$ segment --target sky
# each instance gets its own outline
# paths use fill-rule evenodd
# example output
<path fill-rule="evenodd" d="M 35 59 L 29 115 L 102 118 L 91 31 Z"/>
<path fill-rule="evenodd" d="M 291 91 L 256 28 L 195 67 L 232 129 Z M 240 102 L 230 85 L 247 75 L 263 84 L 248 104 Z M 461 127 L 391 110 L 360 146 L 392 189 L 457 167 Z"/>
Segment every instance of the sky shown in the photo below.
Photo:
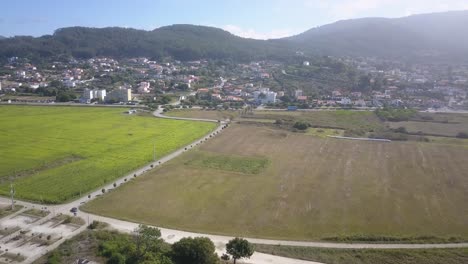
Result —
<path fill-rule="evenodd" d="M 26 35 L 39 36 L 52 33 L 59 28 L 73 26 L 102 27 L 115 26 L 151 30 L 163 26 L 175 24 L 190 24 L 212 26 L 224 29 L 238 36 L 260 39 L 278 38 L 298 34 L 311 28 L 334 22 L 339 20 L 366 17 L 400 17 L 415 14 L 459 10 L 468 10 L 468 0 L 80 0 L 76 1 L 60 0 L 1 0 L 0 23 L 0 35 L 8 37 L 19 35 Z"/>

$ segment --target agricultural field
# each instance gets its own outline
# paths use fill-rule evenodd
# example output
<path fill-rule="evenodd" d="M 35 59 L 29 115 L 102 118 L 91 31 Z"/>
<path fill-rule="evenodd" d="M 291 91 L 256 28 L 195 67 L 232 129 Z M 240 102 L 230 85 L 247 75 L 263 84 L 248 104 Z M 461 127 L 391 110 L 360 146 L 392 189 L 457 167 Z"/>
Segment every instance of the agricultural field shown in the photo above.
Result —
<path fill-rule="evenodd" d="M 0 142 L 1 146 L 0 157 L 0 194 L 9 195 L 10 179 L 13 178 L 17 198 L 50 203 L 59 203 L 78 197 L 153 160 L 153 144 L 155 144 L 157 157 L 163 156 L 201 137 L 215 128 L 216 123 L 181 121 L 155 118 L 148 115 L 127 115 L 124 108 L 10 106 L 9 106 L 0 106 Z"/>
<path fill-rule="evenodd" d="M 462 145 L 426 142 L 393 142 L 389 143 L 342 140 L 293 132 L 262 125 L 233 124 L 221 134 L 195 150 L 188 152 L 151 172 L 85 205 L 82 209 L 98 214 L 165 227 L 208 233 L 293 240 L 361 241 L 401 241 L 409 243 L 415 242 L 460 241 L 468 239 L 468 212 L 466 208 L 468 179 L 468 148 Z M 251 169 L 243 171 L 247 159 L 252 159 Z"/>
<path fill-rule="evenodd" d="M 383 130 L 384 128 L 384 123 L 376 116 L 374 112 L 366 111 L 335 110 L 337 111 L 289 111 L 291 112 L 283 111 L 254 111 L 252 115 L 245 117 L 264 119 L 304 121 L 310 123 L 312 127 L 329 128 L 335 128 L 349 130 L 361 130 L 365 132 Z"/>
<path fill-rule="evenodd" d="M 442 264 L 451 264 L 468 263 L 468 248 L 429 249 L 335 249 L 289 246 L 269 245 L 255 244 L 255 251 L 280 256 L 330 264 L 373 264 L 377 263 L 390 264 L 396 263 L 401 264 Z"/>

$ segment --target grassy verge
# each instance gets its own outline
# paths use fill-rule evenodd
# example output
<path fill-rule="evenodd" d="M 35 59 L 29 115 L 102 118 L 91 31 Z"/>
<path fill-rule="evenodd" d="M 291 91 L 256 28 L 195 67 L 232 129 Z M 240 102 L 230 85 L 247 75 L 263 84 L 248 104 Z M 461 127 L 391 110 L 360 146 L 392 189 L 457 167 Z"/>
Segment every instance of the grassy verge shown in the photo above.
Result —
<path fill-rule="evenodd" d="M 468 248 L 432 249 L 334 249 L 324 248 L 302 247 L 255 244 L 255 251 L 280 256 L 304 260 L 321 262 L 329 264 L 391 264 L 395 263 L 402 264 L 418 264 L 422 263 L 427 264 L 449 264 L 468 263 Z"/>
<path fill-rule="evenodd" d="M 30 209 L 26 211 L 25 210 L 24 214 L 33 215 L 33 216 L 42 217 L 40 218 L 47 216 L 50 212 L 42 210 L 36 209 Z"/>
<path fill-rule="evenodd" d="M 0 218 L 2 218 L 6 216 L 14 213 L 22 209 L 24 207 L 20 205 L 15 205 L 13 211 L 10 206 L 5 207 L 0 209 Z"/>

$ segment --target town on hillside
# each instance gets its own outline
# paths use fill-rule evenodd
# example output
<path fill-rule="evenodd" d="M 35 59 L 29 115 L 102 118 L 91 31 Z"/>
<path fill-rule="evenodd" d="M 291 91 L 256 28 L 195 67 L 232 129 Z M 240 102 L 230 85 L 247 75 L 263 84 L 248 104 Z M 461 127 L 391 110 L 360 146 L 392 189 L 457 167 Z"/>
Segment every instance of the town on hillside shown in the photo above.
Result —
<path fill-rule="evenodd" d="M 291 110 L 315 108 L 376 108 L 386 106 L 416 108 L 424 110 L 452 111 L 468 109 L 467 91 L 468 87 L 468 65 L 427 64 L 408 64 L 371 58 L 343 58 L 325 57 L 307 58 L 297 53 L 297 57 L 288 62 L 264 61 L 256 61 L 249 63 L 236 63 L 229 61 L 201 60 L 184 62 L 175 60 L 156 61 L 145 58 L 117 59 L 102 57 L 87 59 L 71 59 L 34 64 L 26 58 L 12 57 L 0 69 L 0 103 L 57 103 L 66 102 L 84 104 L 116 104 L 149 105 L 167 104 L 175 97 L 182 99 L 182 107 L 199 106 L 209 108 L 239 108 L 249 105 L 253 107 L 287 109 Z"/>

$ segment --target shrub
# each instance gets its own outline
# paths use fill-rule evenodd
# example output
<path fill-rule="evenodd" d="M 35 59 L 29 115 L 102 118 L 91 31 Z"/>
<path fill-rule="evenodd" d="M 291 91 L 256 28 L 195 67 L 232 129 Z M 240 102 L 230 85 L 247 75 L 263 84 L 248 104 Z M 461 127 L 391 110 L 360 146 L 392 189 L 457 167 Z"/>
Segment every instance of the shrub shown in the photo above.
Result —
<path fill-rule="evenodd" d="M 306 130 L 310 125 L 309 123 L 301 121 L 297 121 L 293 126 L 293 128 L 300 130 Z"/>
<path fill-rule="evenodd" d="M 394 130 L 394 131 L 398 133 L 407 133 L 407 131 L 405 127 L 400 127 Z"/>

